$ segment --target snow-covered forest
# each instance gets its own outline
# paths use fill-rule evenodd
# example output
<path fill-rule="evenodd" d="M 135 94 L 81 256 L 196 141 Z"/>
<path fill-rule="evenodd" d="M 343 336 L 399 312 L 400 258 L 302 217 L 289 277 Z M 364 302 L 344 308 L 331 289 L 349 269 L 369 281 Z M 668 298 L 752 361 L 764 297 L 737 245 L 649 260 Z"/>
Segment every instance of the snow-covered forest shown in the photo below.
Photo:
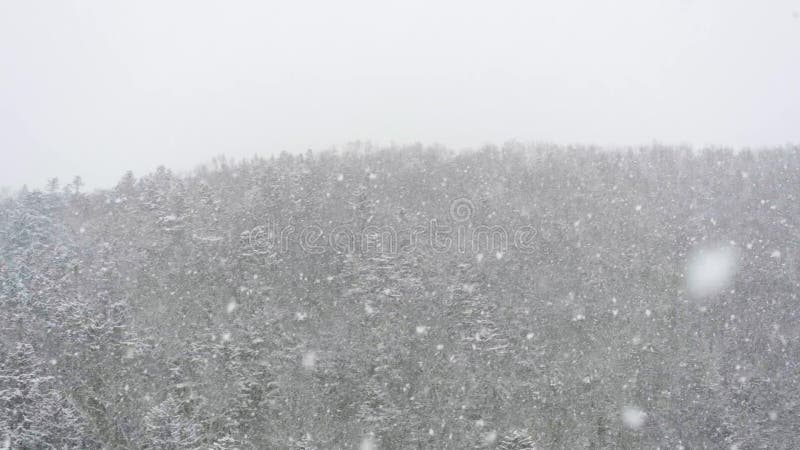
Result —
<path fill-rule="evenodd" d="M 0 448 L 9 449 L 582 449 L 795 449 L 800 440 L 800 147 L 747 151 L 653 147 L 625 151 L 510 145 L 457 154 L 440 148 L 367 149 L 231 161 L 220 158 L 193 173 L 178 175 L 163 167 L 147 175 L 124 174 L 115 188 L 89 191 L 77 180 L 10 195 L 0 202 Z"/>

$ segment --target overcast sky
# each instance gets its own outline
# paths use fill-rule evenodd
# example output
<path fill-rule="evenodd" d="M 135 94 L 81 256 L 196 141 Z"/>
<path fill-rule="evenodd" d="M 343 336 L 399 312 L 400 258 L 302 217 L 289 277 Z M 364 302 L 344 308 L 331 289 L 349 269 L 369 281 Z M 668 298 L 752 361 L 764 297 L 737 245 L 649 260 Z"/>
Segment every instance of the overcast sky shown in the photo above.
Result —
<path fill-rule="evenodd" d="M 386 1 L 100 0 L 1 0 L 0 5 L 0 186 L 42 185 L 53 175 L 67 181 L 79 173 L 91 186 L 112 186 L 128 168 L 139 176 L 162 164 L 182 172 L 221 154 L 235 157 L 330 148 L 360 139 L 379 144 L 422 142 L 460 148 L 512 140 L 611 145 L 668 144 L 759 146 L 800 143 L 800 0 L 740 1 L 723 0 L 537 1 Z"/>

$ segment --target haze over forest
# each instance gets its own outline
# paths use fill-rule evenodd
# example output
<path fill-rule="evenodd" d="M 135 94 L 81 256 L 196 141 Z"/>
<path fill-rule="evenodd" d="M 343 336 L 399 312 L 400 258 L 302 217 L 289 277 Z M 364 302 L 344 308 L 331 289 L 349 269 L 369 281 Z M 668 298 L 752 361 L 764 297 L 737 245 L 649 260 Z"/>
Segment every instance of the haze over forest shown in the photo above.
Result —
<path fill-rule="evenodd" d="M 9 0 L 0 6 L 0 186 L 42 188 L 52 176 L 66 181 L 79 174 L 89 188 L 111 188 L 127 169 L 141 176 L 162 165 L 183 173 L 221 154 L 235 159 L 343 148 L 352 141 L 372 142 L 374 146 L 439 144 L 455 150 L 511 141 L 633 148 L 649 144 L 764 148 L 800 142 L 800 0 L 698 0 L 544 1 L 439 1 L 367 2 L 356 0 L 329 2 L 306 0 L 288 2 L 183 0 L 120 2 L 101 0 L 29 1 Z"/>

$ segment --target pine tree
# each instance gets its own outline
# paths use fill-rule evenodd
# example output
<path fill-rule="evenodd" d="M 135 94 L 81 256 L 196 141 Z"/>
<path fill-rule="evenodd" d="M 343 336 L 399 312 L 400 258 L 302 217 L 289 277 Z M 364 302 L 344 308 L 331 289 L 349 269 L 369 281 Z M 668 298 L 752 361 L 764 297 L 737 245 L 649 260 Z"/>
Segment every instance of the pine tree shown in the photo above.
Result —
<path fill-rule="evenodd" d="M 500 440 L 497 446 L 498 450 L 536 450 L 533 440 L 528 433 L 518 429 L 514 429 Z"/>
<path fill-rule="evenodd" d="M 208 450 L 239 450 L 240 448 L 238 442 L 232 436 L 226 435 L 218 439 L 213 442 Z"/>
<path fill-rule="evenodd" d="M 189 448 L 193 448 L 201 442 L 203 428 L 194 417 L 186 415 L 184 406 L 170 393 L 165 400 L 155 406 L 146 414 L 144 422 L 145 426 L 145 433 L 143 437 L 146 448 L 175 450 Z"/>
<path fill-rule="evenodd" d="M 317 450 L 317 447 L 313 444 L 313 440 L 310 434 L 307 433 L 294 445 L 293 450 Z"/>
<path fill-rule="evenodd" d="M 10 353 L 0 351 L 0 360 L 4 361 L 0 369 L 0 436 L 7 439 L 11 448 L 96 448 L 96 444 L 87 438 L 88 433 L 85 420 L 66 395 L 59 391 L 55 378 L 46 374 L 46 367 L 36 355 L 31 345 L 18 343 Z"/>
<path fill-rule="evenodd" d="M 505 354 L 509 346 L 508 339 L 496 324 L 494 314 L 497 307 L 485 294 L 485 277 L 479 273 L 469 264 L 460 264 L 459 269 L 459 276 L 455 285 L 450 288 L 451 295 L 450 304 L 453 316 L 453 322 L 458 325 L 459 330 L 452 331 L 461 335 L 462 342 L 471 350 L 481 353 Z"/>

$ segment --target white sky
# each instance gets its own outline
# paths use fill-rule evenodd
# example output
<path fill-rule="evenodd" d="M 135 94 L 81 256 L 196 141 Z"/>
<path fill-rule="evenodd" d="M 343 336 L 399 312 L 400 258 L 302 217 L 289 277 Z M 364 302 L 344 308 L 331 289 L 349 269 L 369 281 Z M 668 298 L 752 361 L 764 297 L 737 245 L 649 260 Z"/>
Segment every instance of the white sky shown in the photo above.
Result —
<path fill-rule="evenodd" d="M 657 141 L 669 144 L 756 146 L 800 143 L 800 0 L 467 1 L 404 0 L 389 1 L 99 0 L 0 0 L 0 186 L 43 185 L 52 175 L 68 181 L 78 173 L 92 186 L 112 186 L 128 168 L 140 175 L 162 164 L 181 172 L 221 154 L 238 157 L 289 151 L 322 150 L 360 139 L 379 144 L 419 142 L 461 148 L 510 140 L 633 146 Z"/>

